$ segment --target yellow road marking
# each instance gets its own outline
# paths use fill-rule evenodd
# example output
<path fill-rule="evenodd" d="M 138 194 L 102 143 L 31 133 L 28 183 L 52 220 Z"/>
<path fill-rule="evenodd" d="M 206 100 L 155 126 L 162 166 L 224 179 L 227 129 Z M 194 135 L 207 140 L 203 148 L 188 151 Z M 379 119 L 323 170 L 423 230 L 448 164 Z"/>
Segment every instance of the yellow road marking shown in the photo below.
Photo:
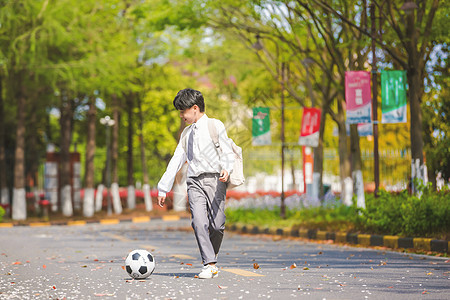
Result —
<path fill-rule="evenodd" d="M 227 268 L 225 269 L 221 269 L 221 270 L 235 274 L 248 277 L 263 277 L 266 275 L 259 274 L 252 272 L 240 269 L 234 268 Z"/>
<path fill-rule="evenodd" d="M 34 223 L 30 223 L 29 226 L 32 227 L 40 227 L 49 226 L 52 224 L 49 222 L 32 222 Z"/>
<path fill-rule="evenodd" d="M 180 254 L 175 254 L 170 256 L 175 258 L 182 259 L 188 259 L 192 260 L 197 259 L 193 257 L 188 255 Z"/>
<path fill-rule="evenodd" d="M 143 223 L 148 222 L 150 221 L 150 217 L 146 216 L 142 216 L 140 217 L 133 217 L 132 220 L 133 223 Z"/>
<path fill-rule="evenodd" d="M 9 227 L 13 227 L 13 224 L 11 223 L 0 223 L 0 227 L 5 227 L 3 228 Z"/>
<path fill-rule="evenodd" d="M 102 219 L 104 220 L 100 220 L 100 224 L 118 224 L 119 222 L 119 220 L 117 219 Z"/>
<path fill-rule="evenodd" d="M 68 221 L 67 225 L 70 226 L 79 226 L 86 225 L 87 222 L 85 221 L 80 220 L 76 221 Z"/>
<path fill-rule="evenodd" d="M 176 221 L 180 220 L 180 216 L 174 215 L 164 215 L 166 216 L 162 216 L 162 220 L 165 221 Z"/>
<path fill-rule="evenodd" d="M 124 242 L 131 242 L 131 240 L 127 238 L 120 235 L 113 234 L 109 233 L 103 233 L 101 234 L 110 238 L 118 240 Z"/>

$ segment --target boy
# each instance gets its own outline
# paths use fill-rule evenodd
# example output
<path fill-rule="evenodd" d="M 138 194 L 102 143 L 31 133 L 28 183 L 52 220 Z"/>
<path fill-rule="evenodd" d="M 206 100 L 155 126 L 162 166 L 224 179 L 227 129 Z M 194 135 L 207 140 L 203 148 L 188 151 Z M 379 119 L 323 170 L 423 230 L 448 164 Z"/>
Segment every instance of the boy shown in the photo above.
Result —
<path fill-rule="evenodd" d="M 158 203 L 162 208 L 165 202 L 166 193 L 170 191 L 177 173 L 187 160 L 188 165 L 187 178 L 187 185 L 189 206 L 192 218 L 192 224 L 204 267 L 197 277 L 203 279 L 218 277 L 217 259 L 225 228 L 225 215 L 224 211 L 227 182 L 233 166 L 234 160 L 233 152 L 228 140 L 225 128 L 221 121 L 214 119 L 209 119 L 205 112 L 204 99 L 200 91 L 189 89 L 185 89 L 178 92 L 173 102 L 174 107 L 180 112 L 180 116 L 186 123 L 192 124 L 184 129 L 174 154 L 167 167 L 166 171 L 158 184 Z M 216 148 L 210 136 L 209 129 L 210 121 L 215 126 L 219 135 L 219 141 L 221 153 Z"/>

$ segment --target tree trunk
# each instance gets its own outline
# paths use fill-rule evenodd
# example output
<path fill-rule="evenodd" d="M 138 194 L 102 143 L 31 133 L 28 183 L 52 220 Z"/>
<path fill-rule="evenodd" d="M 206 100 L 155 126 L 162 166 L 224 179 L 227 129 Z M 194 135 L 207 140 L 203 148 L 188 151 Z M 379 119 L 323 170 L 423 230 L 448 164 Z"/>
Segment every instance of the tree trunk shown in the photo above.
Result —
<path fill-rule="evenodd" d="M 324 99 L 321 109 L 321 116 L 319 132 L 319 142 L 318 146 L 314 149 L 313 182 L 313 197 L 317 198 L 322 199 L 324 194 L 323 189 L 323 180 L 322 182 L 323 174 L 323 168 L 324 150 L 323 143 L 324 135 L 326 120 L 326 111 L 328 105 L 326 99 Z"/>
<path fill-rule="evenodd" d="M 138 95 L 139 124 L 139 137 L 141 157 L 141 161 L 143 177 L 143 187 L 144 199 L 146 210 L 147 211 L 152 211 L 153 209 L 153 205 L 150 192 L 149 179 L 146 159 L 145 154 L 145 144 L 143 136 L 143 117 L 141 100 L 140 99 Z"/>
<path fill-rule="evenodd" d="M 365 208 L 365 203 L 364 186 L 362 172 L 362 164 L 360 146 L 359 136 L 358 131 L 357 124 L 350 124 L 350 136 L 351 142 L 350 140 L 352 174 L 353 184 L 353 190 L 357 198 L 357 206 L 361 208 Z"/>
<path fill-rule="evenodd" d="M 7 179 L 6 177 L 7 173 L 5 147 L 5 132 L 4 111 L 3 86 L 3 79 L 4 78 L 0 77 L 0 205 L 9 205 L 10 203 L 8 186 L 7 185 Z"/>
<path fill-rule="evenodd" d="M 119 110 L 119 101 L 116 94 L 112 95 L 113 107 L 113 120 L 115 120 L 112 130 L 112 143 L 111 152 L 112 176 L 111 193 L 112 195 L 114 212 L 117 214 L 122 214 L 122 206 L 119 191 L 118 166 L 118 149 L 120 113 Z"/>
<path fill-rule="evenodd" d="M 71 183 L 71 172 L 70 149 L 72 132 L 71 131 L 73 115 L 73 109 L 71 101 L 65 93 L 63 93 L 60 112 L 61 113 L 60 120 L 60 130 L 61 134 L 60 149 L 60 185 L 61 189 L 60 193 L 60 197 L 62 212 L 64 216 L 72 216 L 73 214 L 72 194 Z"/>
<path fill-rule="evenodd" d="M 128 187 L 127 200 L 127 204 L 129 209 L 135 209 L 136 205 L 135 192 L 134 178 L 133 157 L 133 136 L 134 132 L 133 127 L 133 121 L 134 119 L 133 114 L 134 102 L 133 95 L 129 93 L 127 100 L 128 127 L 128 138 L 127 161 L 127 179 Z"/>
<path fill-rule="evenodd" d="M 14 176 L 14 184 L 12 208 L 12 218 L 15 220 L 25 220 L 27 216 L 26 194 L 25 187 L 25 140 L 26 126 L 25 122 L 26 116 L 26 108 L 25 88 L 22 76 L 18 76 L 17 103 L 17 116 L 16 139 L 15 157 Z"/>
<path fill-rule="evenodd" d="M 92 217 L 94 214 L 94 197 L 95 193 L 94 180 L 94 161 L 96 146 L 96 117 L 97 111 L 95 103 L 95 97 L 91 96 L 88 103 L 89 107 L 87 118 L 87 138 L 85 160 L 85 190 L 83 204 L 83 215 L 86 217 Z"/>
<path fill-rule="evenodd" d="M 411 156 L 412 160 L 411 165 L 412 189 L 413 193 L 417 192 L 417 187 L 414 181 L 415 180 L 419 181 L 416 183 L 426 183 L 426 167 L 424 163 L 423 148 L 423 144 L 422 113 L 420 103 L 421 102 L 420 95 L 420 88 L 423 84 L 420 75 L 415 67 L 415 62 L 410 61 L 410 68 L 407 75 L 408 82 L 410 105 L 410 112 L 411 120 L 410 125 Z"/>
<path fill-rule="evenodd" d="M 347 148 L 347 137 L 345 121 L 345 115 L 343 109 L 345 104 L 344 100 L 338 100 L 338 111 L 339 145 L 339 152 L 340 168 L 341 190 L 341 199 L 342 203 L 348 206 L 352 205 L 353 185 L 351 175 L 351 171 Z"/>

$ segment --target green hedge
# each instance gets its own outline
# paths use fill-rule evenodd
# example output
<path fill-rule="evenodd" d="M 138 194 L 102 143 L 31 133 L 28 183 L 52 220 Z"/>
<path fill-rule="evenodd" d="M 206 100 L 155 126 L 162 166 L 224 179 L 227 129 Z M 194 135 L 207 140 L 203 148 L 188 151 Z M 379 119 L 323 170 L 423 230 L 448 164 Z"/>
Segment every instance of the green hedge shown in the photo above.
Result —
<path fill-rule="evenodd" d="M 1 222 L 3 217 L 5 213 L 5 209 L 4 211 L 3 207 L 0 206 L 0 222 Z"/>
<path fill-rule="evenodd" d="M 366 194 L 366 209 L 359 209 L 354 205 L 349 207 L 341 204 L 338 200 L 335 204 L 325 207 L 303 208 L 294 210 L 286 209 L 286 219 L 281 219 L 279 206 L 272 209 L 249 209 L 239 208 L 235 209 L 227 208 L 226 213 L 228 223 L 242 223 L 266 227 L 285 227 L 317 229 L 331 231 L 345 231 L 372 234 L 395 235 L 414 237 L 428 237 L 440 239 L 450 239 L 450 193 L 448 189 L 438 192 L 434 191 L 429 188 L 422 188 L 420 197 L 408 195 L 407 191 L 396 194 L 381 191 L 377 198 L 372 194 Z"/>
<path fill-rule="evenodd" d="M 423 188 L 421 197 L 411 196 L 405 191 L 396 195 L 385 192 L 381 192 L 377 199 L 372 195 L 366 195 L 366 209 L 362 211 L 361 225 L 363 230 L 375 233 L 396 235 L 429 237 L 438 236 L 444 236 L 448 238 L 450 235 L 450 192 L 446 190 L 439 192 L 435 192 L 428 188 Z"/>

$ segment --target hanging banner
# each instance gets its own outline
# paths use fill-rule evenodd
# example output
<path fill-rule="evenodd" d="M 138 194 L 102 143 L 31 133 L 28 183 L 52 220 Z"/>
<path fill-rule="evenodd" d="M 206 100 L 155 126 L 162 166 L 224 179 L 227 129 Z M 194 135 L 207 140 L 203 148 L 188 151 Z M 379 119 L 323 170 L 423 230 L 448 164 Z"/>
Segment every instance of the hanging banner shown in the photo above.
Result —
<path fill-rule="evenodd" d="M 365 136 L 372 136 L 373 134 L 373 124 L 371 123 L 366 123 L 364 124 L 358 124 L 357 129 L 358 127 L 358 134 L 360 137 Z"/>
<path fill-rule="evenodd" d="M 395 70 L 393 71 L 381 71 L 381 83 L 382 105 L 382 123 L 407 123 L 406 77 L 406 71 Z"/>
<path fill-rule="evenodd" d="M 321 117 L 321 110 L 317 108 L 303 108 L 303 115 L 300 135 L 298 143 L 300 145 L 313 147 L 317 147 L 319 143 L 319 133 Z"/>
<path fill-rule="evenodd" d="M 371 123 L 364 123 L 362 124 L 358 124 L 357 127 L 358 131 L 358 135 L 361 137 L 366 136 L 372 136 L 373 134 L 373 124 Z M 333 137 L 338 137 L 339 135 L 338 128 L 336 125 L 333 129 L 332 133 Z M 350 136 L 350 124 L 346 124 L 346 130 L 347 136 Z"/>
<path fill-rule="evenodd" d="M 258 107 L 253 109 L 252 133 L 252 145 L 271 145 L 270 117 L 270 108 Z"/>
<path fill-rule="evenodd" d="M 346 123 L 350 124 L 369 123 L 371 122 L 371 95 L 370 76 L 370 72 L 364 71 L 347 71 L 345 74 L 345 91 L 346 107 L 347 119 Z"/>

